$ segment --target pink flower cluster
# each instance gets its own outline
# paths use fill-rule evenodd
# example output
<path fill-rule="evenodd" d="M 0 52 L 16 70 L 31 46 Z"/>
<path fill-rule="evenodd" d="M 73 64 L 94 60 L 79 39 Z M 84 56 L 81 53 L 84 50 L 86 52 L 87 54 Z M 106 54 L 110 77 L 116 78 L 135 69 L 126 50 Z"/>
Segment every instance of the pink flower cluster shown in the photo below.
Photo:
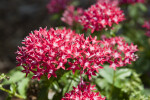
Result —
<path fill-rule="evenodd" d="M 73 31 L 69 29 L 58 29 L 54 30 L 52 27 L 50 30 L 40 28 L 40 30 L 38 31 L 34 31 L 34 33 L 30 33 L 29 36 L 26 37 L 22 43 L 26 46 L 19 47 L 17 52 L 18 56 L 16 58 L 18 62 L 18 66 L 23 66 L 24 70 L 22 71 L 28 75 L 28 73 L 33 72 L 34 74 L 33 78 L 37 78 L 40 80 L 41 75 L 47 75 L 48 79 L 52 76 L 57 77 L 56 73 L 55 72 L 59 69 L 61 68 L 65 70 L 72 70 L 73 74 L 76 70 L 81 70 L 82 74 L 86 74 L 89 78 L 90 80 L 92 75 L 96 75 L 96 73 L 99 69 L 104 68 L 101 66 L 105 63 L 110 64 L 110 67 L 114 68 L 124 66 L 131 63 L 131 61 L 135 61 L 138 57 L 134 54 L 137 50 L 137 46 L 132 44 L 130 45 L 125 42 L 121 37 L 108 38 L 108 39 L 98 41 L 96 37 L 92 38 L 93 37 L 88 37 L 85 39 L 83 34 L 81 35 L 77 34 Z M 67 64 L 71 65 L 70 66 L 66 68 L 65 65 Z"/>
<path fill-rule="evenodd" d="M 119 4 L 119 0 L 97 0 L 97 2 L 110 4 L 110 5 L 114 6 L 118 6 Z"/>
<path fill-rule="evenodd" d="M 140 3 L 144 3 L 146 1 L 144 0 L 120 0 L 120 4 L 131 4 Z"/>
<path fill-rule="evenodd" d="M 64 96 L 61 100 L 105 100 L 105 96 L 104 99 L 100 94 L 99 96 L 99 92 L 96 93 L 92 91 L 96 89 L 93 88 L 96 86 L 93 85 L 92 87 L 89 83 L 87 86 L 85 82 L 84 81 L 81 85 L 81 83 L 76 87 L 78 88 L 73 87 L 73 90 L 68 93 L 65 94 L 65 98 Z"/>
<path fill-rule="evenodd" d="M 150 19 L 149 21 L 145 21 L 144 26 L 143 24 L 143 28 L 146 28 L 147 30 L 145 34 L 146 36 L 150 37 Z"/>
<path fill-rule="evenodd" d="M 47 8 L 50 14 L 51 13 L 57 13 L 63 10 L 64 10 L 71 0 L 50 0 L 46 7 L 47 7 Z"/>
<path fill-rule="evenodd" d="M 146 1 L 144 0 L 120 0 L 120 4 L 131 4 L 140 3 L 144 3 Z"/>
<path fill-rule="evenodd" d="M 111 4 L 115 6 L 118 6 L 120 4 L 131 4 L 140 3 L 144 3 L 146 1 L 144 0 L 97 0 L 97 2 L 105 3 L 103 2 Z"/>
<path fill-rule="evenodd" d="M 91 29 L 92 34 L 95 30 L 97 31 L 101 30 L 107 27 L 107 26 L 111 27 L 112 25 L 112 24 L 116 23 L 117 24 L 125 19 L 124 16 L 122 9 L 121 11 L 119 7 L 115 6 L 111 5 L 113 4 L 102 2 L 101 4 L 101 2 L 97 2 L 97 3 L 93 5 L 85 11 L 83 15 L 80 17 L 79 21 L 81 24 L 82 25 L 83 25 L 85 30 L 90 29 Z"/>
<path fill-rule="evenodd" d="M 78 22 L 79 17 L 83 14 L 83 9 L 81 8 L 77 8 L 77 11 L 75 11 L 75 7 L 72 5 L 70 6 L 68 6 L 65 11 L 64 10 L 63 17 L 62 16 L 61 20 L 71 26 L 73 26 L 74 22 Z"/>

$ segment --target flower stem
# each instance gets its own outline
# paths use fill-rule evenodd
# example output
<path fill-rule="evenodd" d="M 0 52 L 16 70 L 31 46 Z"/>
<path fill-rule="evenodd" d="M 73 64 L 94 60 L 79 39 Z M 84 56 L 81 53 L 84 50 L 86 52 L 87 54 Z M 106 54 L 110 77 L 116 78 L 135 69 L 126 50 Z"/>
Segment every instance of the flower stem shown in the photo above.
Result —
<path fill-rule="evenodd" d="M 0 89 L 1 90 L 10 94 L 11 95 L 12 95 L 21 99 L 26 99 L 20 95 L 16 93 L 12 93 L 11 91 L 6 89 L 1 86 Z"/>
<path fill-rule="evenodd" d="M 109 98 L 111 99 L 109 100 L 112 100 L 113 93 L 115 82 L 115 75 L 116 71 L 114 69 L 113 74 L 113 81 L 111 90 Z"/>

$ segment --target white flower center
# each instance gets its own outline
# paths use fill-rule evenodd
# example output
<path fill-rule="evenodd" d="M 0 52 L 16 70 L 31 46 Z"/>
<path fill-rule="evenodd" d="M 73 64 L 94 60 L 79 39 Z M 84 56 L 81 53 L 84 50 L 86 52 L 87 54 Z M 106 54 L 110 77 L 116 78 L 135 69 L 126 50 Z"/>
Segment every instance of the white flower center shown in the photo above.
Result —
<path fill-rule="evenodd" d="M 87 62 L 86 61 L 85 66 L 88 66 L 89 64 L 89 62 Z"/>
<path fill-rule="evenodd" d="M 63 63 L 61 62 L 60 61 L 59 66 L 63 66 Z"/>

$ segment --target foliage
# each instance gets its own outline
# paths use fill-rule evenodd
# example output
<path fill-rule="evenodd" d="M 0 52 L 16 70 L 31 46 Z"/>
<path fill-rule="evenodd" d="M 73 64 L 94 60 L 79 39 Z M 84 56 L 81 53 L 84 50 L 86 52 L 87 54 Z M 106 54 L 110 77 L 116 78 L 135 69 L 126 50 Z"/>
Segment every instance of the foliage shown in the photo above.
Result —
<path fill-rule="evenodd" d="M 14 96 L 22 98 L 26 98 L 26 91 L 28 90 L 26 90 L 28 86 L 29 78 L 25 78 L 25 74 L 21 73 L 19 68 L 18 68 L 11 70 L 7 75 L 7 77 L 5 74 L 1 74 L 1 78 L 0 79 L 2 82 L 0 85 L 1 85 L 1 90 L 2 90 L 9 93 L 9 97 L 13 97 Z M 2 87 L 5 85 L 10 85 L 10 90 L 8 90 Z M 9 79 L 6 78 L 9 77 Z"/>

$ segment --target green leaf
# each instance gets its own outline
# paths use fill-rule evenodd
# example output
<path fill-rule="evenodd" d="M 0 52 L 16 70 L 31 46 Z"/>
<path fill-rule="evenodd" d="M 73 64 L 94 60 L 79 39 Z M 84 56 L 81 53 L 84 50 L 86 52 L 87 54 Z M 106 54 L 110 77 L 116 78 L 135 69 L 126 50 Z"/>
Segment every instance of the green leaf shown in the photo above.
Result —
<path fill-rule="evenodd" d="M 139 91 L 135 91 L 137 92 L 132 93 L 129 98 L 129 100 L 149 100 L 149 98 L 144 95 Z"/>
<path fill-rule="evenodd" d="M 15 83 L 23 79 L 24 77 L 25 79 L 25 74 L 20 71 L 17 71 L 11 74 L 8 74 L 8 76 L 10 79 L 9 80 L 5 80 L 3 83 L 4 85 L 8 84 Z"/>
<path fill-rule="evenodd" d="M 16 84 L 14 83 L 13 82 L 10 86 L 11 93 L 14 94 L 16 93 Z"/>
<path fill-rule="evenodd" d="M 147 10 L 147 7 L 143 4 L 142 3 L 138 3 L 138 7 L 144 12 L 148 11 Z"/>
<path fill-rule="evenodd" d="M 101 79 L 99 78 L 97 79 L 96 80 L 96 84 L 102 89 L 104 89 L 108 87 L 108 83 L 105 79 Z"/>
<path fill-rule="evenodd" d="M 118 79 L 125 79 L 125 78 L 130 76 L 132 72 L 130 71 L 132 70 L 125 68 L 127 69 L 123 69 L 117 70 L 115 77 L 116 77 L 116 81 Z"/>
<path fill-rule="evenodd" d="M 54 91 L 55 89 L 58 93 L 60 90 L 59 84 L 55 81 L 51 84 L 53 84 Z"/>
<path fill-rule="evenodd" d="M 137 18 L 136 17 L 138 13 L 137 5 L 130 5 L 128 8 L 129 16 L 133 18 Z"/>
<path fill-rule="evenodd" d="M 114 69 L 110 68 L 108 67 L 110 66 L 105 66 L 104 69 L 100 69 L 99 72 L 100 75 L 105 79 L 106 79 L 107 82 L 111 84 L 113 83 L 113 76 L 114 74 L 113 73 Z"/>
<path fill-rule="evenodd" d="M 51 16 L 51 20 L 55 20 L 59 19 L 61 15 L 57 13 L 58 14 L 54 14 Z"/>
<path fill-rule="evenodd" d="M 78 6 L 80 2 L 76 0 L 73 0 L 71 4 L 71 5 Z"/>
<path fill-rule="evenodd" d="M 122 26 L 120 25 L 122 24 L 116 24 L 118 25 L 113 25 L 113 29 L 110 30 L 110 35 L 115 36 L 115 32 L 116 34 Z"/>
<path fill-rule="evenodd" d="M 0 76 L 0 80 L 2 80 L 6 78 L 6 76 L 3 72 Z"/>
<path fill-rule="evenodd" d="M 67 83 L 63 89 L 63 95 L 68 92 L 72 90 L 74 85 L 75 88 L 77 85 L 77 83 L 75 81 L 71 80 L 70 81 L 69 79 L 68 84 Z"/>
<path fill-rule="evenodd" d="M 19 82 L 18 83 L 18 88 L 17 88 L 20 95 L 24 97 L 26 97 L 26 88 L 28 87 L 29 83 L 29 78 L 26 78 L 24 79 Z"/>
<path fill-rule="evenodd" d="M 150 96 L 150 89 L 144 89 L 144 91 L 143 91 L 146 96 Z"/>

